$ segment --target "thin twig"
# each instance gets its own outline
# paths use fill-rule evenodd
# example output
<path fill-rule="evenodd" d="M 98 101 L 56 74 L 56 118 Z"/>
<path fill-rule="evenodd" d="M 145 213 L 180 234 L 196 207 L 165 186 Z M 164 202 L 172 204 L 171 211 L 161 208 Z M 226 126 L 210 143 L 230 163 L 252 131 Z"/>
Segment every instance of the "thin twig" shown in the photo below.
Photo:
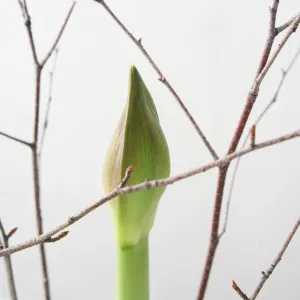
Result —
<path fill-rule="evenodd" d="M 130 177 L 133 170 L 133 166 L 129 166 L 126 170 L 124 178 L 123 178 L 118 187 L 120 189 L 124 187 L 127 183 Z"/>
<path fill-rule="evenodd" d="M 27 146 L 31 148 L 32 148 L 32 144 L 26 141 L 12 136 L 3 132 L 0 132 L 0 135 L 5 137 L 16 142 Z"/>
<path fill-rule="evenodd" d="M 232 281 L 232 287 L 238 294 L 243 300 L 249 300 L 249 299 L 246 294 L 242 291 L 236 283 L 235 281 Z"/>
<path fill-rule="evenodd" d="M 300 218 L 298 218 L 298 219 L 289 235 L 288 236 L 282 248 L 269 268 L 264 272 L 262 272 L 263 275 L 260 281 L 255 290 L 250 298 L 251 300 L 255 300 L 257 296 L 261 290 L 263 286 L 273 272 L 276 267 L 281 260 L 286 250 L 294 236 L 300 225 Z"/>
<path fill-rule="evenodd" d="M 279 0 L 273 0 L 270 10 L 269 32 L 263 52 L 258 68 L 253 85 L 248 95 L 244 108 L 227 152 L 229 154 L 235 152 L 242 135 L 256 99 L 258 95 L 260 86 L 262 81 L 285 44 L 292 34 L 298 27 L 300 20 L 300 16 L 295 19 L 287 33 L 284 37 L 282 43 L 277 48 L 269 60 L 272 47 L 277 33 L 275 27 L 277 11 L 279 3 Z M 220 167 L 215 197 L 210 239 L 206 260 L 203 272 L 197 297 L 197 300 L 203 300 L 205 295 L 215 255 L 219 240 L 219 228 L 224 189 L 226 180 L 227 172 L 230 164 Z"/>
<path fill-rule="evenodd" d="M 146 50 L 142 44 L 140 39 L 136 39 L 133 35 L 127 28 L 120 20 L 103 0 L 93 0 L 102 5 L 109 14 L 113 19 L 140 50 L 146 58 L 152 67 L 156 72 L 159 76 L 159 80 L 165 85 L 174 97 L 179 104 L 182 109 L 185 113 L 200 137 L 209 151 L 212 157 L 216 160 L 219 158 L 215 151 L 198 125 L 187 108 L 184 104 L 179 96 L 166 78 L 163 74 L 160 69 Z"/>
<path fill-rule="evenodd" d="M 37 229 L 39 235 L 43 234 L 43 225 L 41 209 L 40 188 L 40 173 L 38 155 L 39 134 L 40 102 L 41 78 L 43 68 L 55 49 L 65 29 L 76 3 L 73 3 L 63 23 L 53 44 L 43 60 L 39 62 L 32 30 L 31 17 L 28 8 L 26 0 L 18 0 L 24 18 L 26 29 L 29 39 L 30 45 L 35 67 L 35 95 L 34 118 L 33 143 L 30 144 L 32 152 L 32 166 L 33 170 L 34 192 L 35 209 Z M 51 300 L 48 270 L 46 257 L 44 243 L 40 244 L 40 254 L 42 269 L 44 289 L 45 299 L 47 300 Z"/>
<path fill-rule="evenodd" d="M 293 17 L 283 24 L 279 26 L 277 26 L 276 31 L 278 35 L 280 33 L 289 27 L 294 21 L 295 19 L 299 14 L 297 14 L 297 15 Z"/>
<path fill-rule="evenodd" d="M 29 13 L 27 4 L 27 0 L 23 0 L 23 9 L 22 11 L 25 23 L 26 29 L 29 39 L 31 50 L 35 66 L 39 66 L 38 58 L 33 36 L 31 25 L 31 17 Z"/>
<path fill-rule="evenodd" d="M 136 185 L 120 188 L 118 187 L 110 193 L 96 202 L 86 208 L 77 214 L 69 217 L 67 221 L 55 228 L 35 238 L 15 246 L 10 247 L 6 249 L 0 250 L 0 257 L 14 253 L 31 247 L 45 242 L 54 235 L 58 233 L 84 217 L 91 212 L 117 196 L 122 195 L 130 194 L 138 191 L 151 189 L 163 186 L 166 186 L 201 173 L 203 173 L 214 168 L 228 165 L 231 161 L 239 157 L 255 151 L 261 149 L 275 145 L 295 138 L 300 137 L 300 128 L 292 133 L 272 139 L 266 141 L 261 143 L 257 143 L 254 147 L 250 147 L 246 149 L 227 155 L 223 158 L 200 167 L 165 179 L 146 181 Z M 126 171 L 126 176 L 130 176 L 130 172 Z M 122 182 L 126 182 L 128 180 L 123 179 Z"/>
<path fill-rule="evenodd" d="M 8 279 L 8 283 L 10 292 L 11 300 L 18 300 L 16 286 L 14 276 L 12 265 L 11 257 L 12 256 L 8 255 L 4 257 L 5 263 Z M 6 234 L 6 233 L 2 222 L 0 218 L 0 246 L 3 245 L 5 249 L 9 247 L 9 240 L 16 230 L 16 229 L 11 230 L 9 234 Z"/>
<path fill-rule="evenodd" d="M 67 25 L 72 14 L 74 8 L 76 4 L 76 2 L 74 1 L 67 14 L 63 23 L 53 44 L 43 60 L 41 61 L 40 66 L 42 67 L 46 64 L 48 60 L 51 56 L 56 48 L 65 29 Z"/>
<path fill-rule="evenodd" d="M 15 234 L 18 229 L 17 227 L 16 227 L 12 229 L 6 236 L 8 240 Z"/>
<path fill-rule="evenodd" d="M 52 102 L 52 98 L 53 82 L 54 74 L 56 67 L 59 51 L 58 47 L 54 52 L 54 57 L 52 69 L 49 73 L 49 86 L 48 99 L 47 103 L 46 112 L 43 125 L 42 130 L 40 141 L 40 145 L 38 151 L 39 161 L 41 160 L 41 156 L 43 148 L 46 132 L 48 127 L 50 110 Z"/>
<path fill-rule="evenodd" d="M 256 127 L 270 110 L 277 101 L 278 100 L 278 96 L 285 81 L 288 75 L 295 64 L 300 54 L 300 45 L 293 58 L 288 66 L 285 70 L 282 70 L 282 74 L 281 79 L 273 96 L 270 100 L 269 102 L 261 113 L 258 117 L 254 123 Z M 220 239 L 224 234 L 225 234 L 228 223 L 230 210 L 230 204 L 231 206 L 233 192 L 238 169 L 240 164 L 240 159 L 239 157 L 236 161 L 229 189 L 228 198 L 226 206 L 225 218 L 224 223 L 223 229 L 219 236 Z M 250 131 L 249 131 L 242 144 L 241 149 L 244 149 L 250 136 Z"/>

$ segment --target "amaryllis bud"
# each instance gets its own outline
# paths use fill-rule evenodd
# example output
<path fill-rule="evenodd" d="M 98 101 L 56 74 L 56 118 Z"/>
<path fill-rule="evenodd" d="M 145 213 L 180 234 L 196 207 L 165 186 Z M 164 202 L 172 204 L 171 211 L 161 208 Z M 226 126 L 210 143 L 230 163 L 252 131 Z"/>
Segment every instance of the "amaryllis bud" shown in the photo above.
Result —
<path fill-rule="evenodd" d="M 151 96 L 137 69 L 133 65 L 130 70 L 130 78 L 128 99 L 120 120 L 112 139 L 106 156 L 103 177 L 104 186 L 107 193 L 113 190 L 119 184 L 123 177 L 127 168 L 132 165 L 133 171 L 126 185 L 134 185 L 149 180 L 164 178 L 170 176 L 170 160 L 168 146 L 160 124 L 157 112 Z M 158 204 L 161 197 L 165 189 L 163 186 L 159 188 L 137 192 L 132 194 L 120 196 L 110 201 L 114 223 L 116 239 L 120 247 L 125 247 L 134 245 L 147 236 L 153 224 Z"/>

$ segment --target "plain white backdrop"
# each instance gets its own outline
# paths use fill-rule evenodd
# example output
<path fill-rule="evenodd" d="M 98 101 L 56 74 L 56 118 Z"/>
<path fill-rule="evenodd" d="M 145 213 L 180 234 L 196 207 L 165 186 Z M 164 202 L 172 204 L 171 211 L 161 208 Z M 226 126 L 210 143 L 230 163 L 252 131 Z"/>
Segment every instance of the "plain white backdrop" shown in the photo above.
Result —
<path fill-rule="evenodd" d="M 52 228 L 104 195 L 102 184 L 102 166 L 108 144 L 119 118 L 127 96 L 129 67 L 133 64 L 138 68 L 154 99 L 170 149 L 172 175 L 211 161 L 211 157 L 183 112 L 167 89 L 158 81 L 155 73 L 136 47 L 112 20 L 101 6 L 90 0 L 81 0 L 78 4 L 62 39 L 53 86 L 53 101 L 42 161 L 42 206 L 45 231 Z M 130 0 L 124 1 L 108 0 L 110 7 L 137 37 L 142 37 L 143 44 L 180 96 L 220 156 L 226 152 L 254 77 L 267 34 L 270 1 L 226 1 Z M 300 207 L 299 177 L 300 173 L 299 139 L 251 154 L 243 159 L 236 183 L 227 232 L 219 246 L 205 299 L 239 299 L 230 286 L 234 279 L 249 296 L 261 277 L 261 271 L 269 267 L 299 215 Z M 217 175 L 214 170 L 168 187 L 162 199 L 151 235 L 151 300 L 175 299 L 195 299 L 207 250 Z M 109 207 L 105 205 L 71 227 L 69 236 L 58 243 L 46 245 L 53 299 L 114 299 L 114 287 L 115 247 Z M 0 130 L 31 142 L 33 132 L 34 92 L 34 69 L 27 35 L 17 0 L 0 1 Z M 7 230 L 17 225 L 18 231 L 11 240 L 12 245 L 36 236 L 30 149 L 0 137 L 0 216 Z M 279 100 L 258 127 L 257 136 L 259 142 L 299 128 L 300 94 L 300 60 L 290 74 L 279 96 Z M 48 51 L 71 4 L 71 0 L 28 0 L 35 40 L 40 59 Z M 275 272 L 262 291 L 259 299 L 299 299 L 300 291 L 299 281 L 300 271 L 299 257 L 300 237 L 298 233 Z M 19 299 L 43 299 L 40 262 L 37 247 L 12 255 Z M 283 50 L 263 84 L 247 129 L 269 101 L 280 80 L 281 68 L 285 68 L 300 45 L 300 34 L 296 32 Z M 300 11 L 300 2 L 288 0 L 279 4 L 278 26 Z M 48 95 L 50 62 L 46 65 L 42 81 L 42 120 Z M 0 297 L 8 297 L 8 292 L 4 263 L 0 260 Z M 223 201 L 227 199 L 228 185 Z"/>

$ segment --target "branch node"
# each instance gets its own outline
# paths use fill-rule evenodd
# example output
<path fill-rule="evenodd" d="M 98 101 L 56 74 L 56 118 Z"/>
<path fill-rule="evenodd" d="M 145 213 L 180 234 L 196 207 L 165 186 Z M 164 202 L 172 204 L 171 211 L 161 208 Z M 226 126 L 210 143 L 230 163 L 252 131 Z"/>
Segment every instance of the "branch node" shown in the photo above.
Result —
<path fill-rule="evenodd" d="M 76 218 L 74 217 L 69 217 L 68 220 L 68 222 L 70 225 L 76 221 Z"/>
<path fill-rule="evenodd" d="M 123 178 L 118 187 L 118 189 L 120 189 L 124 187 L 128 181 L 130 177 L 133 170 L 133 166 L 132 165 L 130 166 L 126 169 L 124 178 Z"/>
<path fill-rule="evenodd" d="M 68 235 L 69 231 L 64 231 L 60 233 L 57 236 L 53 237 L 48 237 L 50 238 L 45 241 L 47 243 L 53 243 L 58 241 L 64 238 Z"/>
<path fill-rule="evenodd" d="M 163 76 L 161 76 L 158 80 L 162 82 L 163 83 L 165 83 L 165 77 Z"/>

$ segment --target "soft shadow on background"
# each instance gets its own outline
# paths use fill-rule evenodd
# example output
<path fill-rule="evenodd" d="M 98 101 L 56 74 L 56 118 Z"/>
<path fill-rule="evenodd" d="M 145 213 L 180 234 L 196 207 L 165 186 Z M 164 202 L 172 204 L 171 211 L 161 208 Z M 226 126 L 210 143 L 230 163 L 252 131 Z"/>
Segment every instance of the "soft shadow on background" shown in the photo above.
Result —
<path fill-rule="evenodd" d="M 172 175 L 211 161 L 211 157 L 186 117 L 169 92 L 157 79 L 156 75 L 139 51 L 110 18 L 100 5 L 87 0 L 79 1 L 62 40 L 54 79 L 52 108 L 42 161 L 42 207 L 46 231 L 104 195 L 102 184 L 102 167 L 107 147 L 126 100 L 130 64 L 136 65 L 153 96 L 170 149 Z M 131 30 L 136 37 L 142 37 L 143 44 L 161 68 L 220 155 L 226 152 L 253 79 L 267 33 L 269 13 L 268 9 L 269 1 L 170 1 L 124 1 L 110 0 L 109 4 L 118 16 Z M 295 140 L 247 156 L 243 159 L 236 183 L 228 229 L 219 247 L 208 288 L 206 299 L 239 299 L 231 287 L 231 280 L 236 280 L 246 293 L 251 293 L 261 277 L 261 271 L 268 268 L 299 215 L 300 140 Z M 195 299 L 207 249 L 217 172 L 214 170 L 168 187 L 160 205 L 151 237 L 151 298 L 156 300 L 171 299 Z M 62 241 L 46 246 L 50 272 L 50 280 L 53 299 L 114 299 L 114 285 L 115 247 L 108 204 L 71 227 L 69 236 Z M 0 130 L 27 140 L 32 138 L 34 102 L 34 70 L 28 40 L 19 6 L 17 0 L 0 2 Z M 19 227 L 18 231 L 11 240 L 12 245 L 36 236 L 30 150 L 0 136 L 0 215 L 6 228 Z M 291 72 L 279 96 L 279 100 L 259 126 L 257 133 L 258 142 L 299 128 L 300 90 L 300 61 Z M 28 0 L 38 53 L 43 56 L 53 41 L 71 3 L 67 0 Z M 261 299 L 298 299 L 300 268 L 299 259 L 300 237 L 298 233 L 272 277 L 261 292 Z M 19 299 L 42 299 L 41 272 L 37 247 L 12 255 Z M 279 82 L 282 68 L 287 66 L 300 44 L 300 36 L 298 31 L 287 44 L 263 84 L 248 127 L 269 101 Z M 293 1 L 281 1 L 278 14 L 278 24 L 282 23 L 300 11 L 300 3 Z M 42 79 L 43 115 L 48 95 L 50 60 Z M 0 264 L 0 298 L 9 297 L 3 260 Z"/>

